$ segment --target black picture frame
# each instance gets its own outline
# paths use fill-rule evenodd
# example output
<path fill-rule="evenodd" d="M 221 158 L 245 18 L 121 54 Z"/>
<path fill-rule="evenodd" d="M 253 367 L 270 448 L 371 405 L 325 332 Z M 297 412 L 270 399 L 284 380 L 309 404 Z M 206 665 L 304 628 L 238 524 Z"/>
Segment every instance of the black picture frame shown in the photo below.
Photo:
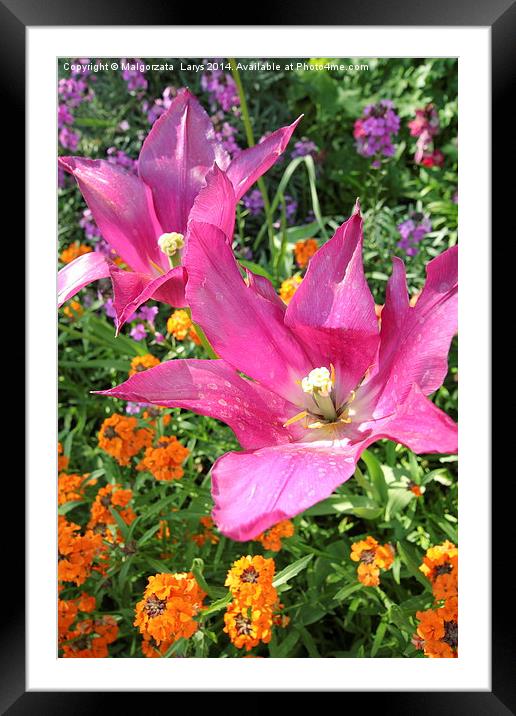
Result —
<path fill-rule="evenodd" d="M 312 3 L 288 0 L 280 5 L 264 2 L 260 4 L 259 18 L 244 20 L 240 10 L 232 13 L 226 5 L 203 10 L 204 25 L 231 25 L 220 20 L 238 18 L 240 24 L 263 25 L 262 19 L 274 18 L 274 25 L 335 26 L 339 25 L 430 26 L 482 26 L 491 28 L 492 48 L 492 174 L 494 187 L 492 193 L 492 235 L 501 237 L 492 243 L 492 266 L 507 266 L 507 259 L 500 256 L 506 245 L 502 237 L 513 243 L 513 226 L 504 235 L 502 223 L 510 212 L 514 181 L 504 179 L 507 167 L 514 169 L 514 142 L 511 116 L 508 109 L 515 85 L 516 5 L 512 0 L 434 0 L 428 3 L 400 0 L 390 2 L 370 0 L 366 3 L 319 1 L 316 9 Z M 25 105 L 25 31 L 28 26 L 100 25 L 190 25 L 190 14 L 184 8 L 154 0 L 94 0 L 85 3 L 72 3 L 65 0 L 0 0 L 0 57 L 3 109 L 2 156 L 10 186 L 21 188 L 24 184 L 23 118 Z M 514 649 L 514 621 L 510 586 L 506 581 L 512 570 L 512 536 L 509 532 L 513 517 L 514 478 L 510 469 L 503 486 L 493 492 L 492 571 L 497 583 L 492 595 L 492 692 L 371 692 L 366 695 L 346 692 L 344 705 L 349 709 L 351 699 L 358 698 L 362 706 L 387 713 L 448 716 L 452 714 L 502 716 L 516 712 L 516 689 Z M 15 538 L 6 539 L 2 550 L 3 588 L 8 607 L 1 611 L 0 674 L 0 711 L 11 714 L 102 713 L 120 708 L 120 693 L 74 692 L 25 692 L 25 621 L 23 587 L 23 534 L 17 522 Z M 14 260 L 19 267 L 23 266 L 22 234 L 24 201 L 22 191 L 10 191 L 9 212 L 15 212 L 17 236 L 12 248 Z M 9 484 L 9 502 L 23 514 L 24 484 L 19 463 L 4 478 Z M 9 357 L 21 367 L 23 342 L 19 342 Z M 501 308 L 501 300 L 494 291 L 493 300 L 494 316 Z M 152 696 L 169 698 L 168 708 L 174 707 L 169 694 L 156 693 Z M 129 696 L 135 708 L 141 697 L 136 693 Z M 18 312 L 23 298 L 18 290 L 16 296 Z M 493 456 L 500 452 L 493 434 Z M 509 268 L 501 268 L 498 282 Z"/>

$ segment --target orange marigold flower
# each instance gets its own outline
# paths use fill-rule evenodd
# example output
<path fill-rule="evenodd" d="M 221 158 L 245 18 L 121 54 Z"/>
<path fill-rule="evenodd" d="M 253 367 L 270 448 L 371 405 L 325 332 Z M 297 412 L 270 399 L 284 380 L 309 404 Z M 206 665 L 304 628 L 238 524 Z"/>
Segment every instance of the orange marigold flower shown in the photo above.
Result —
<path fill-rule="evenodd" d="M 219 536 L 213 532 L 214 524 L 213 520 L 210 516 L 206 516 L 200 518 L 199 522 L 203 530 L 200 533 L 192 535 L 192 539 L 199 547 L 203 546 L 206 542 L 210 542 L 212 544 L 217 544 L 219 541 Z"/>
<path fill-rule="evenodd" d="M 141 646 L 142 652 L 146 658 L 162 658 L 174 642 L 172 641 L 163 641 L 159 646 L 154 639 L 147 634 L 144 634 Z"/>
<path fill-rule="evenodd" d="M 442 574 L 436 577 L 432 587 L 434 596 L 437 601 L 446 600 L 457 595 L 458 589 L 458 585 L 456 571 L 454 572 L 456 573 Z"/>
<path fill-rule="evenodd" d="M 380 572 L 379 568 L 372 564 L 360 563 L 357 569 L 358 579 L 364 586 L 371 587 L 379 586 L 380 582 L 379 576 Z"/>
<path fill-rule="evenodd" d="M 279 292 L 279 295 L 285 304 L 289 304 L 293 296 L 299 287 L 302 280 L 300 276 L 295 275 L 282 282 Z"/>
<path fill-rule="evenodd" d="M 102 542 L 101 536 L 89 532 L 84 535 L 80 534 L 80 526 L 66 520 L 65 516 L 59 516 L 58 521 L 58 580 L 66 582 L 73 582 L 78 586 L 82 584 L 90 574 L 94 558 L 101 548 Z"/>
<path fill-rule="evenodd" d="M 318 248 L 317 240 L 310 238 L 304 241 L 298 241 L 294 246 L 295 259 L 298 266 L 302 268 L 306 267 L 310 259 L 316 252 Z"/>
<path fill-rule="evenodd" d="M 413 641 L 416 648 L 423 648 L 425 656 L 432 658 L 456 658 L 458 646 L 458 632 L 457 605 L 452 598 L 445 608 L 431 609 L 421 612 L 417 612 L 416 617 L 419 622 Z"/>
<path fill-rule="evenodd" d="M 141 633 L 153 638 L 158 646 L 165 641 L 172 643 L 181 637 L 189 638 L 198 630 L 198 624 L 194 619 L 201 607 L 206 594 L 201 590 L 192 572 L 171 574 L 161 573 L 149 577 L 147 587 L 144 593 L 144 598 L 136 605 L 134 625 L 139 627 Z"/>
<path fill-rule="evenodd" d="M 89 474 L 80 475 L 78 474 L 68 474 L 63 472 L 58 477 L 58 504 L 60 505 L 73 500 L 81 500 L 84 496 L 84 488 L 89 485 L 94 485 L 97 480 L 88 480 Z"/>
<path fill-rule="evenodd" d="M 83 592 L 77 601 L 77 605 L 80 611 L 86 613 L 90 613 L 94 611 L 96 606 L 96 600 L 95 596 L 87 594 L 86 592 Z"/>
<path fill-rule="evenodd" d="M 68 631 L 76 619 L 78 612 L 77 605 L 74 600 L 64 600 L 58 599 L 58 634 L 60 641 Z"/>
<path fill-rule="evenodd" d="M 73 320 L 78 318 L 84 314 L 84 310 L 80 303 L 75 300 L 71 300 L 68 305 L 65 306 L 63 310 L 64 315 Z"/>
<path fill-rule="evenodd" d="M 160 520 L 159 525 L 160 523 L 160 527 L 156 534 L 156 537 L 161 540 L 169 539 L 171 534 L 170 529 L 166 520 Z"/>
<path fill-rule="evenodd" d="M 126 524 L 131 524 L 137 516 L 132 509 L 127 504 L 132 500 L 133 494 L 130 489 L 122 489 L 119 484 L 109 484 L 99 490 L 92 505 L 90 519 L 87 526 L 93 533 L 100 534 L 102 538 L 112 542 L 114 539 L 113 532 L 106 528 L 110 525 L 116 525 L 116 521 L 111 512 L 109 507 L 115 507 Z M 117 541 L 122 541 L 121 536 L 115 530 Z"/>
<path fill-rule="evenodd" d="M 280 522 L 256 537 L 256 541 L 260 541 L 265 549 L 273 551 L 279 551 L 282 546 L 282 538 L 287 538 L 293 536 L 294 532 L 294 525 L 289 519 Z"/>
<path fill-rule="evenodd" d="M 421 486 L 411 480 L 407 483 L 407 488 L 417 497 L 418 497 L 422 496 L 423 492 Z"/>
<path fill-rule="evenodd" d="M 116 621 L 110 616 L 105 616 L 97 620 L 88 619 L 78 623 L 77 628 L 67 634 L 67 643 L 63 644 L 63 658 L 104 658 L 108 656 L 108 645 L 117 639 L 118 633 L 118 627 Z"/>
<path fill-rule="evenodd" d="M 249 556 L 242 557 L 234 562 L 227 575 L 225 586 L 228 586 L 234 598 L 242 605 L 270 604 L 274 606 L 277 602 L 277 593 L 272 584 L 275 570 L 274 560 L 257 555 L 253 557 Z"/>
<path fill-rule="evenodd" d="M 146 354 L 142 356 L 137 356 L 132 359 L 129 374 L 130 377 L 135 374 L 156 366 L 160 364 L 160 360 L 151 354 Z"/>
<path fill-rule="evenodd" d="M 188 335 L 191 340 L 197 345 L 199 346 L 201 345 L 201 341 L 196 331 L 194 326 L 192 326 L 189 331 Z"/>
<path fill-rule="evenodd" d="M 178 441 L 175 436 L 162 436 L 155 447 L 148 447 L 145 452 L 144 456 L 137 465 L 137 470 L 142 471 L 148 471 L 158 480 L 168 481 L 180 479 L 184 473 L 182 465 L 189 455 L 190 451 Z"/>
<path fill-rule="evenodd" d="M 229 606 L 224 616 L 224 631 L 228 634 L 231 641 L 237 648 L 244 648 L 248 651 L 259 644 L 260 642 L 269 643 L 272 636 L 273 614 L 272 609 L 270 605 L 245 606 L 238 601 L 234 601 Z"/>
<path fill-rule="evenodd" d="M 143 449 L 151 444 L 153 436 L 153 431 L 148 428 L 138 428 L 138 423 L 136 418 L 117 414 L 113 414 L 103 422 L 98 435 L 99 447 L 116 459 L 119 464 L 123 466 L 128 465 L 131 458 Z"/>
<path fill-rule="evenodd" d="M 167 321 L 167 331 L 174 336 L 175 340 L 183 340 L 188 336 L 192 326 L 192 322 L 189 313 L 183 309 L 179 309 L 174 311 Z"/>
<path fill-rule="evenodd" d="M 163 410 L 167 408 L 157 406 L 150 406 L 143 412 L 142 417 L 149 422 L 149 425 L 156 426 L 158 417 L 161 421 L 163 426 L 166 427 L 170 423 L 171 419 L 170 413 L 162 414 Z"/>
<path fill-rule="evenodd" d="M 360 540 L 352 544 L 350 558 L 354 561 L 360 563 L 357 569 L 358 580 L 365 586 L 378 586 L 380 582 L 379 577 L 380 569 L 385 570 L 389 569 L 392 565 L 394 560 L 394 548 L 389 544 L 380 545 L 376 539 L 371 536 L 367 536 L 365 540 Z"/>
<path fill-rule="evenodd" d="M 69 461 L 68 457 L 63 455 L 63 448 L 60 442 L 58 442 L 58 450 L 57 448 L 58 456 L 58 472 L 62 472 L 68 468 Z"/>
<path fill-rule="evenodd" d="M 445 635 L 444 625 L 444 621 L 435 610 L 431 609 L 427 609 L 429 610 L 416 612 L 416 617 L 419 622 L 417 630 L 417 634 L 426 641 L 427 640 L 431 640 L 433 641 L 441 639 Z"/>
<path fill-rule="evenodd" d="M 59 258 L 63 263 L 67 264 L 71 262 L 80 256 L 88 253 L 92 251 L 91 247 L 80 243 L 79 241 L 75 241 L 62 251 Z"/>
<path fill-rule="evenodd" d="M 422 573 L 433 583 L 439 576 L 447 574 L 452 574 L 457 578 L 458 556 L 458 550 L 453 543 L 447 540 L 440 545 L 434 546 L 428 549 L 422 563 L 419 568 Z"/>

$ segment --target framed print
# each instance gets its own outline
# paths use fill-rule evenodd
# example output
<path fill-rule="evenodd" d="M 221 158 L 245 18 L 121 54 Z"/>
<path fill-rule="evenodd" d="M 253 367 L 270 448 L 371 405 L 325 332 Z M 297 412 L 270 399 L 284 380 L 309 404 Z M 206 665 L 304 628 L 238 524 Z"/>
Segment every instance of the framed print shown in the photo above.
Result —
<path fill-rule="evenodd" d="M 514 707 L 510 650 L 499 590 L 491 594 L 491 574 L 500 571 L 500 555 L 491 556 L 490 323 L 491 220 L 508 187 L 490 197 L 491 155 L 491 102 L 505 102 L 515 8 L 500 7 L 494 17 L 447 7 L 403 24 L 353 11 L 351 17 L 269 26 L 192 26 L 150 12 L 144 21 L 138 3 L 122 27 L 112 13 L 67 9 L 58 23 L 55 6 L 41 19 L 29 2 L 16 9 L 4 5 L 9 107 L 20 109 L 26 84 L 26 122 L 28 379 L 26 517 L 26 605 L 5 624 L 3 708 L 10 713 L 94 707 L 100 691 L 346 691 L 396 701 L 396 712 L 507 713 Z M 507 498 L 493 505 L 495 532 L 510 515 Z"/>

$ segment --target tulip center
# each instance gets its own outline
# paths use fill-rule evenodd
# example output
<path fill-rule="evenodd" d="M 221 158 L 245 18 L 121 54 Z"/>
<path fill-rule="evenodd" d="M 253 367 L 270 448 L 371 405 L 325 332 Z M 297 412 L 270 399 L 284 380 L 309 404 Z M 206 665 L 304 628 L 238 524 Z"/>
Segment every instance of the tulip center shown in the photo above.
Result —
<path fill-rule="evenodd" d="M 306 409 L 287 421 L 284 425 L 285 427 L 306 417 L 306 428 L 319 428 L 331 424 L 350 423 L 349 406 L 355 397 L 355 391 L 351 391 L 347 400 L 338 406 L 335 388 L 336 382 L 336 375 L 334 366 L 330 363 L 330 369 L 323 367 L 315 368 L 306 376 L 298 382 L 306 396 Z"/>
<path fill-rule="evenodd" d="M 184 247 L 184 235 L 177 232 L 163 233 L 158 239 L 158 245 L 162 252 L 169 257 L 173 256 Z"/>

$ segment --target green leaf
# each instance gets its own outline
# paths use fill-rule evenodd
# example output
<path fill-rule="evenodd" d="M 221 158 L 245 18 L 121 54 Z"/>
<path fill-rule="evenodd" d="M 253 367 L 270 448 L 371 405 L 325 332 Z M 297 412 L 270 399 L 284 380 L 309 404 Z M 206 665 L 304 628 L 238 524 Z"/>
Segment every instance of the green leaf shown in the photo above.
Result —
<path fill-rule="evenodd" d="M 333 598 L 334 600 L 339 602 L 344 600 L 352 594 L 362 589 L 363 585 L 358 582 L 354 582 L 343 587 L 337 591 Z"/>
<path fill-rule="evenodd" d="M 66 515 L 70 511 L 79 505 L 87 504 L 85 500 L 76 500 L 74 501 L 70 501 L 63 504 L 59 506 L 58 511 L 58 515 Z"/>
<path fill-rule="evenodd" d="M 367 467 L 368 473 L 377 492 L 380 503 L 384 505 L 386 504 L 388 497 L 388 488 L 382 468 L 381 464 L 373 454 L 373 453 L 366 449 L 362 453 L 361 458 L 365 463 Z"/>
<path fill-rule="evenodd" d="M 129 535 L 129 527 L 124 521 L 121 516 L 119 512 L 111 506 L 109 506 L 109 510 L 116 522 L 125 543 L 128 539 Z"/>
<path fill-rule="evenodd" d="M 419 565 L 421 561 L 416 555 L 411 546 L 409 546 L 407 542 L 397 542 L 397 550 L 400 557 L 410 573 L 423 585 L 426 590 L 431 591 L 431 583 L 427 580 L 419 569 Z"/>
<path fill-rule="evenodd" d="M 273 586 L 276 588 L 281 585 L 286 583 L 295 576 L 305 569 L 313 557 L 313 553 L 301 558 L 285 568 L 277 574 L 273 581 Z"/>
<path fill-rule="evenodd" d="M 379 625 L 376 632 L 371 650 L 371 658 L 375 657 L 382 644 L 385 633 L 387 629 L 387 622 L 383 621 Z"/>

